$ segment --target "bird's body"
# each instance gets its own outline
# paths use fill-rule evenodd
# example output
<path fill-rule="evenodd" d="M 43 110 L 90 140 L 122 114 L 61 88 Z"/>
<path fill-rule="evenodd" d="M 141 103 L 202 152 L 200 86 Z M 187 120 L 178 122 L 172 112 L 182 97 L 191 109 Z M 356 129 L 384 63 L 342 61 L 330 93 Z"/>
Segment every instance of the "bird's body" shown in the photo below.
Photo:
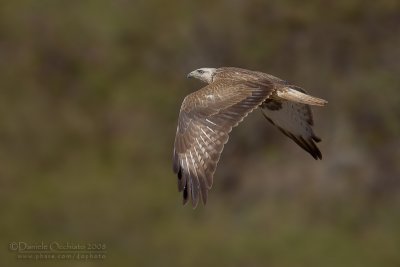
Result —
<path fill-rule="evenodd" d="M 212 185 L 214 173 L 225 143 L 229 140 L 229 132 L 242 121 L 253 110 L 260 107 L 265 117 L 281 131 L 309 153 L 316 159 L 321 159 L 322 155 L 314 142 L 320 141 L 311 128 L 313 121 L 310 105 L 324 106 L 327 101 L 307 95 L 304 90 L 276 77 L 265 73 L 238 68 L 226 67 L 223 68 L 204 68 L 193 71 L 188 76 L 209 83 L 205 87 L 188 95 L 184 100 L 181 107 L 174 147 L 173 168 L 178 177 L 178 189 L 183 192 L 183 202 L 186 203 L 191 197 L 193 206 L 196 207 L 201 196 L 204 204 L 206 203 L 208 191 Z"/>

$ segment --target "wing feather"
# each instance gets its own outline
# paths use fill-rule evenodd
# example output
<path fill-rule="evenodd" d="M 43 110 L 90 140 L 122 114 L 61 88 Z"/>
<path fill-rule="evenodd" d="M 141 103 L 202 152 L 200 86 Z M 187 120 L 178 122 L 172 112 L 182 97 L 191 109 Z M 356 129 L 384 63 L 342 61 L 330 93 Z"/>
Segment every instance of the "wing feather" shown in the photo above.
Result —
<path fill-rule="evenodd" d="M 322 159 L 322 155 L 315 143 L 321 141 L 321 139 L 315 135 L 312 128 L 313 124 L 313 120 L 311 110 L 309 105 L 283 100 L 273 99 L 269 99 L 262 104 L 262 111 L 267 120 L 277 127 L 281 132 L 293 140 L 297 144 L 309 153 L 315 159 Z"/>
<path fill-rule="evenodd" d="M 179 191 L 183 191 L 183 203 L 186 203 L 191 198 L 193 207 L 196 207 L 201 196 L 204 205 L 207 200 L 208 191 L 212 186 L 214 173 L 224 146 L 227 142 L 229 138 L 229 134 L 233 127 L 237 126 L 247 115 L 261 104 L 272 92 L 273 88 L 271 83 L 267 81 L 253 82 L 237 81 L 220 79 L 189 95 L 183 101 L 179 117 L 177 131 L 174 144 L 173 169 L 178 177 L 178 187 Z"/>

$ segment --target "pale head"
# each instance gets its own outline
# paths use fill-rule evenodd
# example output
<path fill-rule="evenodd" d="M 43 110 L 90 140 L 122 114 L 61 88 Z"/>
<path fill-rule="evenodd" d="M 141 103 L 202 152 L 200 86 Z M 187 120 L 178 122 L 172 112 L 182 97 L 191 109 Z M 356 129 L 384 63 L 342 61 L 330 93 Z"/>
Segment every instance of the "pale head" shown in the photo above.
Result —
<path fill-rule="evenodd" d="M 216 71 L 216 68 L 199 68 L 201 69 L 197 69 L 191 72 L 187 75 L 187 78 L 195 78 L 200 80 L 206 83 L 211 83 L 213 79 L 213 77 Z"/>

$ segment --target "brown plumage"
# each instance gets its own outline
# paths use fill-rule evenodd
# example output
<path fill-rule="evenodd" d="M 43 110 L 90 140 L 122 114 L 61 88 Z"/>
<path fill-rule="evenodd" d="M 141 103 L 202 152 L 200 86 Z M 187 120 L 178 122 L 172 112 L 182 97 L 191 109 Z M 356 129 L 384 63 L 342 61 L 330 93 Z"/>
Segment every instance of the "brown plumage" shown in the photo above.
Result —
<path fill-rule="evenodd" d="M 179 116 L 173 155 L 173 169 L 178 177 L 178 190 L 183 192 L 183 204 L 191 199 L 193 207 L 197 207 L 200 197 L 206 204 L 208 191 L 212 186 L 214 173 L 224 146 L 228 140 L 230 131 L 236 126 L 251 112 L 261 106 L 264 116 L 282 132 L 293 140 L 316 159 L 321 159 L 322 155 L 314 142 L 321 141 L 312 131 L 313 120 L 309 104 L 316 105 L 324 105 L 326 101 L 306 94 L 301 88 L 293 86 L 278 78 L 265 73 L 236 68 L 225 67 L 216 69 L 210 68 L 204 68 L 193 71 L 187 76 L 199 79 L 209 84 L 203 88 L 188 95 L 183 101 Z"/>

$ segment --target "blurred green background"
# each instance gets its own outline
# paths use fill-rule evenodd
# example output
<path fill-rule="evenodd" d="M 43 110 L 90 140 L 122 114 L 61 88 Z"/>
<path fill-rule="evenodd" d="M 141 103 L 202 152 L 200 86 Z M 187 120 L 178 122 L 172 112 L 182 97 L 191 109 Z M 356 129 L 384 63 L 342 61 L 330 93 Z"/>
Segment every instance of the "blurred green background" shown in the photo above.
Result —
<path fill-rule="evenodd" d="M 11 0 L 0 3 L 0 245 L 0 266 L 43 266 L 47 261 L 20 261 L 7 248 L 12 241 L 101 241 L 107 244 L 107 259 L 102 261 L 51 261 L 50 265 L 81 266 L 295 266 L 400 266 L 400 2 L 396 0 L 369 1 L 353 0 L 321 1 L 261 0 L 203 1 L 162 1 L 126 0 L 100 1 Z M 328 107 L 314 109 L 316 133 L 324 139 L 320 144 L 324 160 L 316 161 L 273 127 L 256 111 L 233 131 L 221 159 L 207 206 L 194 210 L 189 206 L 182 206 L 171 164 L 173 142 L 180 105 L 185 95 L 204 86 L 199 82 L 185 79 L 187 73 L 199 67 L 235 66 L 267 72 L 306 88 L 311 94 L 329 100 Z"/>

